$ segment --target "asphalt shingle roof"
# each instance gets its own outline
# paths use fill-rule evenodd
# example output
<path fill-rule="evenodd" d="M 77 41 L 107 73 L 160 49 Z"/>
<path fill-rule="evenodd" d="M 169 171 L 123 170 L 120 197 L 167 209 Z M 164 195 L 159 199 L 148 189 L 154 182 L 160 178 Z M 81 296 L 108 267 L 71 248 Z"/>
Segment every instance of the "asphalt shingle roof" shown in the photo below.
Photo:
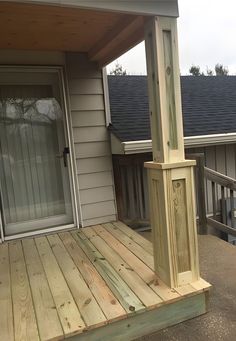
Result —
<path fill-rule="evenodd" d="M 193 136 L 215 134 L 236 132 L 236 76 L 201 76 L 197 77 L 191 76 L 181 76 L 182 103 L 184 122 L 184 136 Z M 147 76 L 108 76 L 108 80 L 112 123 L 111 129 L 121 141 L 131 141 L 151 139 L 149 116 L 147 88 Z"/>

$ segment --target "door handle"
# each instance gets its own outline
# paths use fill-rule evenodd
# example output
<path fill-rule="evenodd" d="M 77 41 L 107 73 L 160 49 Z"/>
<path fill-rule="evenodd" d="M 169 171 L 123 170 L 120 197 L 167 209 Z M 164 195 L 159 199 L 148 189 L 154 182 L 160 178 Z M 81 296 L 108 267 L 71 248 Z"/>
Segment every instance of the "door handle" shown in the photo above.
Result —
<path fill-rule="evenodd" d="M 70 152 L 69 147 L 65 147 L 63 151 L 63 157 L 64 167 L 65 167 L 69 166 L 67 164 L 67 154 L 71 153 Z"/>
<path fill-rule="evenodd" d="M 56 158 L 63 158 L 64 167 L 65 167 L 69 166 L 67 164 L 67 154 L 68 154 L 70 153 L 69 148 L 70 147 L 65 147 L 62 154 L 58 154 L 57 153 Z"/>

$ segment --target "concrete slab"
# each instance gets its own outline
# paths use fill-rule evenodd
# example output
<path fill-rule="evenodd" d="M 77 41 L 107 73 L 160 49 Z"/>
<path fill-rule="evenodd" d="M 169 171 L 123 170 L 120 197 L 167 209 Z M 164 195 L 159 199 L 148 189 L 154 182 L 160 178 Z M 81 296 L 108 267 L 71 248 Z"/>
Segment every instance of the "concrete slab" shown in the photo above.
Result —
<path fill-rule="evenodd" d="M 210 294 L 209 305 L 209 312 L 202 316 L 163 330 L 151 335 L 140 338 L 135 341 L 189 341 L 232 341 L 236 340 L 236 247 L 214 236 L 209 235 L 205 236 L 199 236 L 199 247 L 200 261 L 201 277 L 212 284 L 213 288 Z M 144 232 L 143 235 L 150 240 L 151 233 Z"/>

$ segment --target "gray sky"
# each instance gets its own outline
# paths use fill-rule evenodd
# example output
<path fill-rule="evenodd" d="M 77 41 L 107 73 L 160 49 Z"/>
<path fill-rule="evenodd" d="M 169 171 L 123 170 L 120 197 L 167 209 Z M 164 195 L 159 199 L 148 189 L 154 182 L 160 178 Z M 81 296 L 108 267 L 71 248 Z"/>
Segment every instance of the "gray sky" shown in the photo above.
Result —
<path fill-rule="evenodd" d="M 196 1 L 190 0 L 179 0 L 179 8 L 180 16 L 178 20 L 179 51 L 180 55 L 180 66 L 181 74 L 188 74 L 188 71 L 192 64 L 199 65 L 202 71 L 206 71 L 206 68 L 214 69 L 215 63 L 220 63 L 228 67 L 230 74 L 236 74 L 236 0 L 224 0 L 223 4 L 221 0 L 200 0 Z M 117 60 L 130 74 L 146 74 L 146 68 L 144 42 L 143 42 Z M 108 67 L 108 72 L 114 67 L 114 63 Z"/>

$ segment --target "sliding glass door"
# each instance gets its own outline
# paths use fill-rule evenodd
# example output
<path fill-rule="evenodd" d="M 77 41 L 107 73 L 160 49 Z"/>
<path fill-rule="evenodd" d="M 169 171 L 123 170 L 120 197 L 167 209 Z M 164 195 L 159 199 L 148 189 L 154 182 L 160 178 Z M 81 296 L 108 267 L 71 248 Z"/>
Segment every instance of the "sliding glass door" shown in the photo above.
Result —
<path fill-rule="evenodd" d="M 73 214 L 71 192 L 71 172 L 68 143 L 66 133 L 65 115 L 63 107 L 59 76 L 57 72 L 25 72 L 20 70 L 13 72 L 0 72 L 0 180 L 1 212 L 5 236 L 64 225 L 73 223 Z"/>

